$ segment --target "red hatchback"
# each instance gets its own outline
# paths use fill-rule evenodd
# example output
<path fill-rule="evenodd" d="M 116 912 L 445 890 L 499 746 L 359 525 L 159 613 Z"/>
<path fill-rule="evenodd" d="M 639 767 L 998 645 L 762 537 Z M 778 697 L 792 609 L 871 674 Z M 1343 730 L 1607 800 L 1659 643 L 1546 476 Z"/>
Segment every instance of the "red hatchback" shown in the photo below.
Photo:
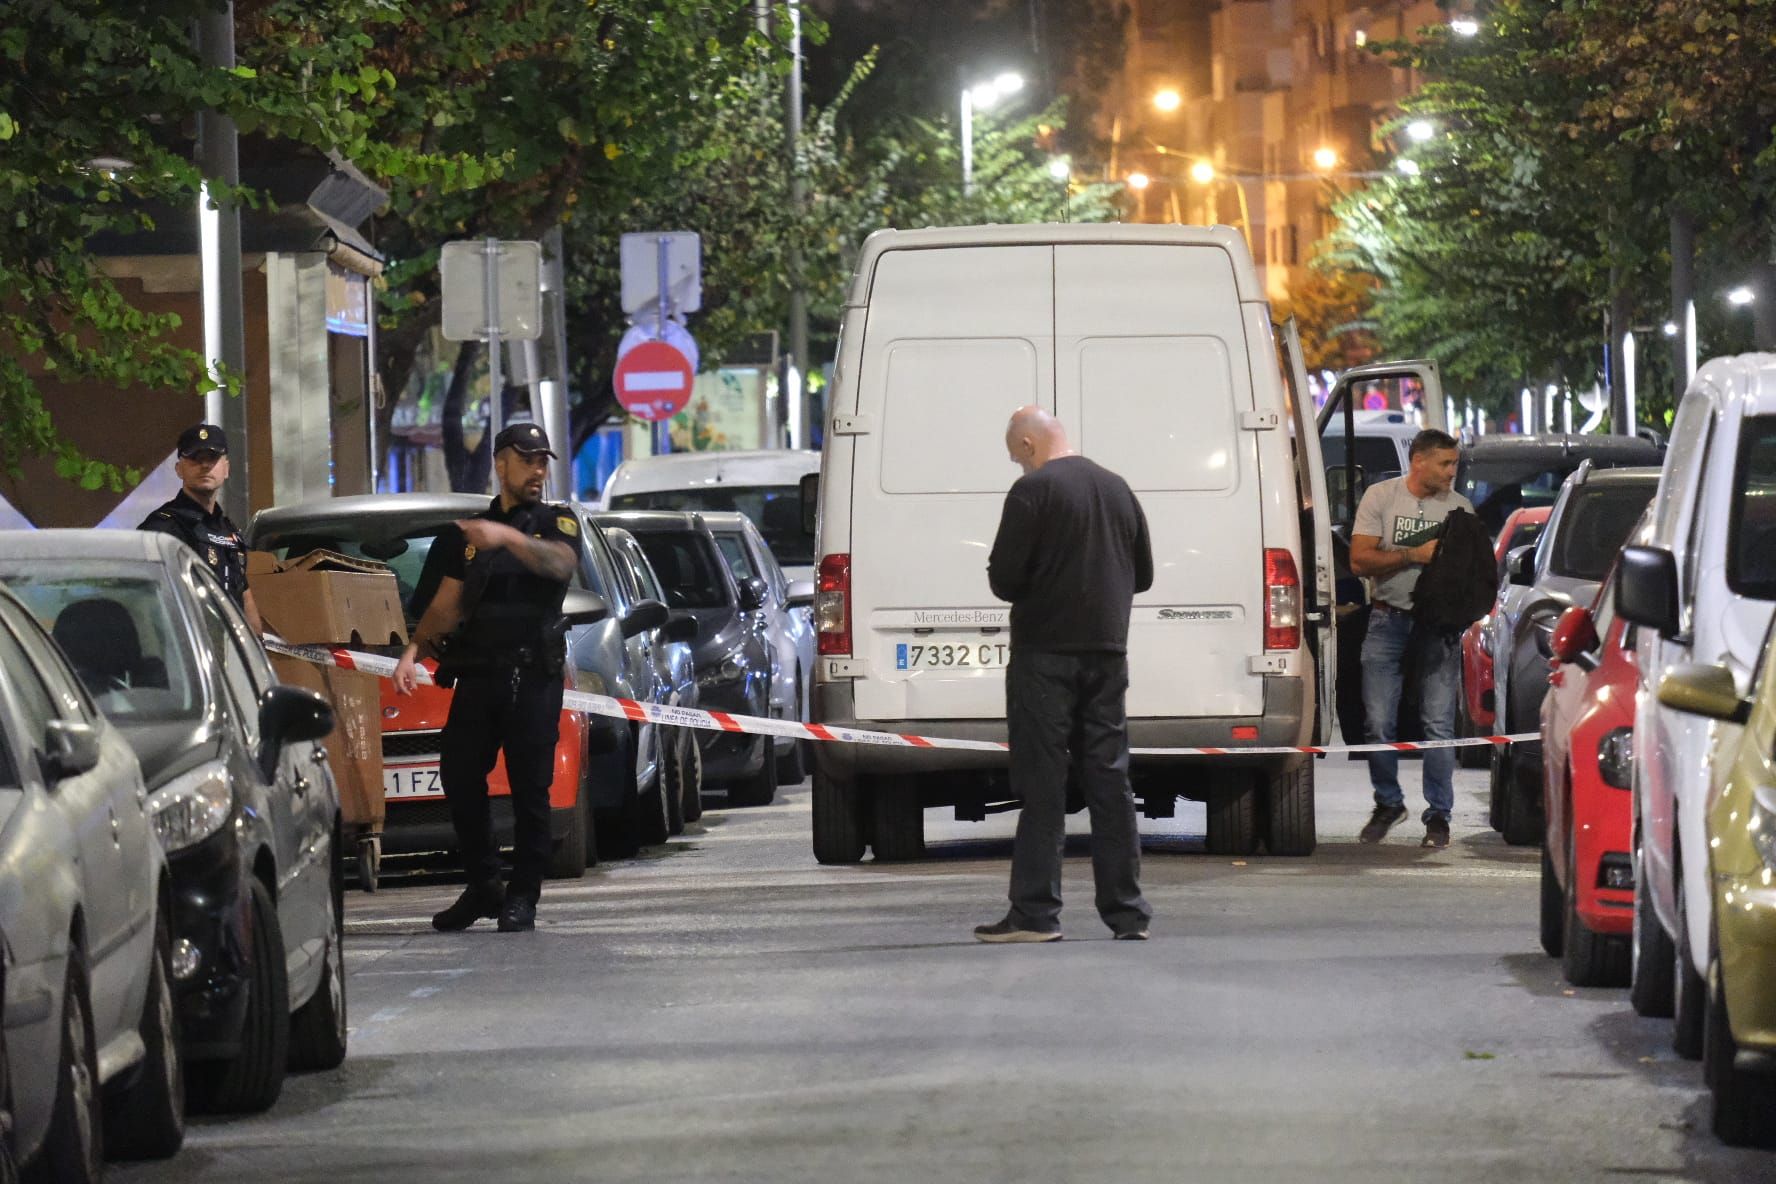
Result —
<path fill-rule="evenodd" d="M 1496 725 L 1494 694 L 1493 660 L 1485 631 L 1490 622 L 1490 615 L 1468 627 L 1461 637 L 1462 689 L 1458 735 L 1473 736 L 1490 734 Z M 1504 576 L 1506 560 L 1511 550 L 1537 542 L 1551 515 L 1552 506 L 1518 509 L 1507 518 L 1494 544 L 1501 596 L 1507 586 Z M 1484 747 L 1458 749 L 1463 767 L 1485 768 L 1490 756 Z"/>
<path fill-rule="evenodd" d="M 1635 698 L 1640 679 L 1631 626 L 1614 613 L 1615 570 L 1611 570 L 1591 607 L 1572 606 L 1559 619 L 1552 638 L 1553 671 L 1542 709 L 1544 836 L 1541 879 L 1541 942 L 1548 955 L 1562 957 L 1565 976 L 1575 986 L 1628 985 L 1633 902 L 1631 759 Z"/>

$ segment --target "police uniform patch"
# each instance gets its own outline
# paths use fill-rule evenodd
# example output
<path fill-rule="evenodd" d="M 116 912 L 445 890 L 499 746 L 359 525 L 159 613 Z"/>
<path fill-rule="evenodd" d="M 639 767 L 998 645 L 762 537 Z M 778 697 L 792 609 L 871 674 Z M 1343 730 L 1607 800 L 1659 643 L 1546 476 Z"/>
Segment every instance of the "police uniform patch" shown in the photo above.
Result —
<path fill-rule="evenodd" d="M 477 553 L 476 547 L 472 544 L 467 544 L 465 548 L 464 556 L 465 562 L 473 561 Z"/>
<path fill-rule="evenodd" d="M 557 517 L 557 526 L 561 533 L 569 537 L 576 537 L 578 533 L 578 523 L 571 515 L 562 515 Z"/>
<path fill-rule="evenodd" d="M 212 546 L 208 548 L 207 561 L 210 566 L 215 568 L 219 563 L 219 557 L 215 547 Z"/>

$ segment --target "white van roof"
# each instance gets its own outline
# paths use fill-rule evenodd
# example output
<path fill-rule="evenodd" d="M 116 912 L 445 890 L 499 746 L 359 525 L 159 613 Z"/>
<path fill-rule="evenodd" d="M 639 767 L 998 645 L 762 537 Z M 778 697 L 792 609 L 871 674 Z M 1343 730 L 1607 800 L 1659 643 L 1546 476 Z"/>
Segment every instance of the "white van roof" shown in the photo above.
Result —
<path fill-rule="evenodd" d="M 812 450 L 771 450 L 692 452 L 637 458 L 623 462 L 612 475 L 604 491 L 603 499 L 607 506 L 613 495 L 693 488 L 706 485 L 725 484 L 747 487 L 796 485 L 804 475 L 820 470 L 821 454 Z"/>
<path fill-rule="evenodd" d="M 1693 382 L 1710 382 L 1729 399 L 1744 399 L 1746 413 L 1761 415 L 1776 414 L 1776 353 L 1748 353 L 1714 359 L 1701 366 Z"/>
<path fill-rule="evenodd" d="M 866 239 L 847 299 L 847 308 L 862 308 L 867 304 L 868 290 L 878 257 L 886 251 L 966 247 L 1106 243 L 1212 246 L 1230 253 L 1241 302 L 1266 302 L 1245 238 L 1237 229 L 1227 226 L 1200 227 L 1171 224 L 1024 224 L 876 231 Z"/>

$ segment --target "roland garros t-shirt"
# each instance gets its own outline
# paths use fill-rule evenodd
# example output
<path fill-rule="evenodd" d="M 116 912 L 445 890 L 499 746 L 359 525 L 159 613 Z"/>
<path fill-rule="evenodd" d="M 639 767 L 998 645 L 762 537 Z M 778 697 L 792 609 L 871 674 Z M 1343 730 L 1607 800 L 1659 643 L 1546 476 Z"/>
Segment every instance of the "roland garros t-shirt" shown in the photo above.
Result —
<path fill-rule="evenodd" d="M 1443 521 L 1452 510 L 1459 508 L 1472 512 L 1474 507 L 1465 497 L 1452 491 L 1439 496 L 1420 498 L 1410 493 L 1405 476 L 1378 482 L 1366 491 L 1358 507 L 1352 534 L 1379 537 L 1382 551 L 1410 549 L 1436 537 Z M 1406 611 L 1412 607 L 1412 594 L 1422 568 L 1412 565 L 1375 582 L 1374 598 Z"/>

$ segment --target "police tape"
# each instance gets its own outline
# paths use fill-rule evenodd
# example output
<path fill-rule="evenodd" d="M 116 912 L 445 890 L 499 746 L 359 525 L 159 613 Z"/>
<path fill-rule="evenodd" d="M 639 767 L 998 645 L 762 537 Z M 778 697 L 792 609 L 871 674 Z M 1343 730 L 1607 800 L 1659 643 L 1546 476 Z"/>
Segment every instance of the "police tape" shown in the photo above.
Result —
<path fill-rule="evenodd" d="M 562 707 L 586 714 L 695 729 L 776 736 L 830 743 L 845 743 L 895 747 L 1003 752 L 1009 748 L 1004 742 L 921 736 L 838 727 L 643 702 L 576 690 L 566 690 Z M 1300 754 L 1327 755 L 1416 752 L 1509 744 L 1540 739 L 1537 733 L 1412 742 L 1391 742 L 1328 746 L 1137 747 L 1130 750 L 1132 756 L 1256 756 Z M 394 658 L 341 648 L 289 644 L 268 635 L 264 647 L 272 653 L 388 679 L 394 675 L 398 662 Z M 419 683 L 434 686 L 430 672 L 423 665 L 418 668 Z"/>

